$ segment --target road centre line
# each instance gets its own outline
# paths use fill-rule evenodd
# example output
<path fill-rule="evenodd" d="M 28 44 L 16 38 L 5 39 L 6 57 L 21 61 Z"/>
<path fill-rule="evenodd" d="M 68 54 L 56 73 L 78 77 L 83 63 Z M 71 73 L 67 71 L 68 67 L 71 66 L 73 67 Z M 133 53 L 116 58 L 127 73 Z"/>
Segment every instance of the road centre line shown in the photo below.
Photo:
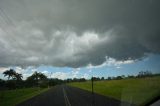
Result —
<path fill-rule="evenodd" d="M 65 89 L 63 87 L 63 91 L 65 102 L 66 106 L 71 106 L 71 105 L 67 96 Z"/>

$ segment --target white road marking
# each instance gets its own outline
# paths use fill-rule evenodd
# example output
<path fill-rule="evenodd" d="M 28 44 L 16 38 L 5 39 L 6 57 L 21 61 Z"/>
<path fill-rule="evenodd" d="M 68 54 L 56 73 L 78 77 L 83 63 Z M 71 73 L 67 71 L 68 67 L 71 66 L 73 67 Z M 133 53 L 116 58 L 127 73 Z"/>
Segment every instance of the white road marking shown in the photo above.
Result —
<path fill-rule="evenodd" d="M 68 98 L 64 88 L 63 87 L 63 91 L 65 102 L 66 106 L 71 106 L 71 105 Z"/>

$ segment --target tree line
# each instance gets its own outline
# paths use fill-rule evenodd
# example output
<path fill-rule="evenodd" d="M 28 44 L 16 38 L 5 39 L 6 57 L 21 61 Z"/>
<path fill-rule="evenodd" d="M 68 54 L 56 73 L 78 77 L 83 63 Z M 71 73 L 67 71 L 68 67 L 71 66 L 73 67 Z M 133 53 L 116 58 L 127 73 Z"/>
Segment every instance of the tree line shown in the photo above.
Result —
<path fill-rule="evenodd" d="M 36 72 L 36 70 L 31 76 L 27 77 L 27 79 L 26 80 L 22 80 L 23 77 L 22 74 L 17 73 L 14 69 L 11 69 L 7 70 L 3 72 L 5 78 L 6 76 L 8 80 L 7 81 L 0 79 L 0 84 L 1 88 L 4 87 L 2 88 L 11 89 L 19 88 L 28 87 L 33 87 L 37 86 L 35 87 L 39 86 L 42 87 L 46 87 L 48 82 L 47 81 L 47 76 L 40 72 Z"/>
<path fill-rule="evenodd" d="M 7 70 L 3 72 L 5 78 L 6 76 L 8 80 L 4 80 L 0 79 L 0 89 L 4 88 L 5 89 L 12 89 L 28 87 L 46 87 L 53 86 L 59 84 L 73 82 L 82 82 L 93 79 L 94 81 L 109 80 L 119 80 L 129 78 L 142 78 L 156 76 L 156 75 L 159 76 L 160 74 L 153 74 L 149 71 L 140 71 L 137 76 L 131 75 L 126 76 L 124 75 L 113 77 L 107 77 L 109 78 L 100 77 L 102 78 L 98 77 L 92 77 L 91 79 L 79 78 L 70 78 L 63 80 L 56 78 L 46 78 L 48 77 L 44 74 L 40 72 L 35 71 L 33 74 L 26 78 L 26 80 L 22 80 L 23 76 L 24 75 L 17 73 L 14 69 L 11 69 Z"/>

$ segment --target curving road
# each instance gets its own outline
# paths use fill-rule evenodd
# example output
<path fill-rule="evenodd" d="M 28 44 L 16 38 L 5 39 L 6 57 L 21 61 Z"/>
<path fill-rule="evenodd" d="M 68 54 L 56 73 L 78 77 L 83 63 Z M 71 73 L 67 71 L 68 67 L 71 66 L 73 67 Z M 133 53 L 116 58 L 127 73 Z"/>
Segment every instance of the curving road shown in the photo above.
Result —
<path fill-rule="evenodd" d="M 134 104 L 131 104 L 124 102 L 119 101 L 112 98 L 110 98 L 97 94 L 92 95 L 92 93 L 81 89 L 64 85 L 59 85 L 52 88 L 46 92 L 36 96 L 16 106 L 131 106 Z"/>

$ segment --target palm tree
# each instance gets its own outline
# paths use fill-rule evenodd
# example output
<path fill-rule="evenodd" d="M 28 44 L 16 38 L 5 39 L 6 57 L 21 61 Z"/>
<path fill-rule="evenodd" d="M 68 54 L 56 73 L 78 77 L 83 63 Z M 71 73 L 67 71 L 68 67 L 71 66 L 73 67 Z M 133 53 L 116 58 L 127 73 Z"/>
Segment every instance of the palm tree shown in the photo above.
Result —
<path fill-rule="evenodd" d="M 17 73 L 16 72 L 15 77 L 17 81 L 21 81 L 23 77 L 22 74 Z"/>
<path fill-rule="evenodd" d="M 38 86 L 40 80 L 41 81 L 47 79 L 47 77 L 42 73 L 35 71 L 32 75 L 27 78 L 28 81 L 32 83 L 33 83 Z"/>
<path fill-rule="evenodd" d="M 35 71 L 32 76 L 34 80 L 36 80 L 37 83 L 39 78 L 39 73 L 36 71 Z"/>
<path fill-rule="evenodd" d="M 42 80 L 46 80 L 47 78 L 43 73 L 39 73 L 39 79 Z"/>
<path fill-rule="evenodd" d="M 16 73 L 14 69 L 8 69 L 10 70 L 6 70 L 4 73 L 3 71 L 4 77 L 8 76 L 8 80 L 12 77 L 13 78 L 14 77 Z"/>
<path fill-rule="evenodd" d="M 34 80 L 38 81 L 36 80 L 43 80 L 48 78 L 42 73 L 40 71 L 39 73 L 36 71 L 35 71 L 32 76 Z"/>

